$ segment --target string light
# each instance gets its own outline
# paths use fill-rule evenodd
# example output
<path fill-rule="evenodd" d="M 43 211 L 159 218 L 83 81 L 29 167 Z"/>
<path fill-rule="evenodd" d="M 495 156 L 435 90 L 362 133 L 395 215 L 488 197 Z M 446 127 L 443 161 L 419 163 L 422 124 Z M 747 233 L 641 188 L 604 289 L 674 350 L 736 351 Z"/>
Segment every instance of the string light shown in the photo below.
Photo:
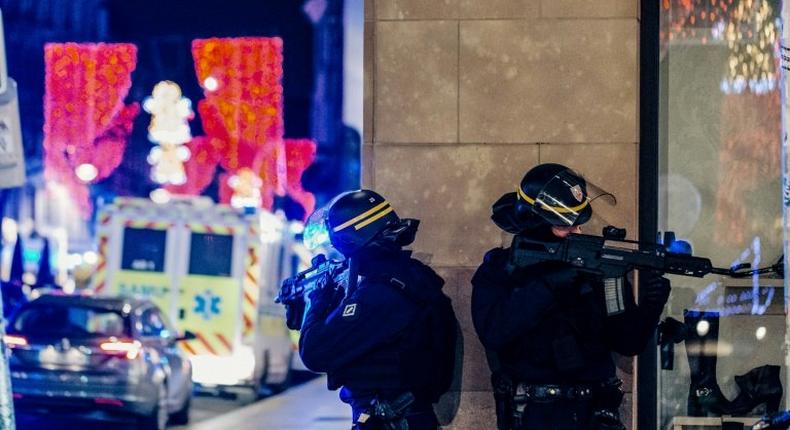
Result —
<path fill-rule="evenodd" d="M 778 22 L 774 9 L 767 0 L 741 0 L 730 16 L 730 20 L 726 26 L 723 36 L 727 43 L 729 50 L 727 74 L 722 81 L 721 88 L 723 92 L 739 94 L 747 89 L 756 94 L 763 94 L 773 91 L 776 87 L 776 69 L 774 52 L 776 48 Z"/>

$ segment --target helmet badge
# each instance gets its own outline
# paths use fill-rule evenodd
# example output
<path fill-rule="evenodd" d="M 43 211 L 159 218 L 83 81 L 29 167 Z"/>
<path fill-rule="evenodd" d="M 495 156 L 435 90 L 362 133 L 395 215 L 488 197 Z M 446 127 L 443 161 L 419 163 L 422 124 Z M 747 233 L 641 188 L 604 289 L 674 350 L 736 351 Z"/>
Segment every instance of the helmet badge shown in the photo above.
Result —
<path fill-rule="evenodd" d="M 570 190 L 573 196 L 578 202 L 582 202 L 584 195 L 583 197 L 583 192 L 580 185 L 576 185 L 572 187 L 571 186 Z"/>

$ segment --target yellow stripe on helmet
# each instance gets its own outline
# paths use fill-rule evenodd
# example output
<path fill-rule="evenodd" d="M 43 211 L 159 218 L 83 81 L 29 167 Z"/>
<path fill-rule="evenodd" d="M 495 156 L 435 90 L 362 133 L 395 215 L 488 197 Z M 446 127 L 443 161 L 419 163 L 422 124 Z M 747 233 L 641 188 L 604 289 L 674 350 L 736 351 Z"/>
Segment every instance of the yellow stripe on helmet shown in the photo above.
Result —
<path fill-rule="evenodd" d="M 349 220 L 336 227 L 335 227 L 333 231 L 337 232 L 357 223 L 363 220 L 368 217 L 373 215 L 377 212 L 389 206 L 389 202 L 385 201 L 378 205 Z M 357 230 L 363 227 L 356 227 Z M 389 207 L 390 211 L 393 209 Z M 374 219 L 374 220 L 380 218 L 380 217 Z"/>
<path fill-rule="evenodd" d="M 393 207 L 387 207 L 386 209 L 374 216 L 354 226 L 355 230 L 359 230 L 364 227 L 386 215 L 393 211 Z"/>
<path fill-rule="evenodd" d="M 585 208 L 589 203 L 589 199 L 585 198 L 583 202 L 579 205 L 574 207 L 565 207 L 551 206 L 542 201 L 537 201 L 542 209 L 553 212 L 558 213 L 577 213 Z M 533 199 L 526 194 L 518 185 L 517 188 L 517 195 L 528 203 L 534 206 L 536 203 L 536 199 Z"/>

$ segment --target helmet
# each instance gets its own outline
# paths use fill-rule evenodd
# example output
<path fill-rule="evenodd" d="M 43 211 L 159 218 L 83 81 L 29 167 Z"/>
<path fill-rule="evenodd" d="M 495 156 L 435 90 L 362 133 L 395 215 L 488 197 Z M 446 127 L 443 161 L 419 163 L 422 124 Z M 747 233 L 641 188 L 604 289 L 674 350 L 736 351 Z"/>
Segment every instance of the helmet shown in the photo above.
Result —
<path fill-rule="evenodd" d="M 304 234 L 304 241 L 306 246 L 311 249 L 329 243 L 342 254 L 347 257 L 362 248 L 381 232 L 391 226 L 398 225 L 401 221 L 388 201 L 376 192 L 369 190 L 356 190 L 342 193 L 334 198 L 330 203 L 313 213 L 308 219 Z"/>
<path fill-rule="evenodd" d="M 592 215 L 592 210 L 585 180 L 566 166 L 552 163 L 545 163 L 534 167 L 526 173 L 516 191 L 516 199 L 515 208 L 517 217 L 522 218 L 532 215 L 537 215 L 548 224 L 558 226 L 571 226 L 580 225 L 588 221 Z"/>

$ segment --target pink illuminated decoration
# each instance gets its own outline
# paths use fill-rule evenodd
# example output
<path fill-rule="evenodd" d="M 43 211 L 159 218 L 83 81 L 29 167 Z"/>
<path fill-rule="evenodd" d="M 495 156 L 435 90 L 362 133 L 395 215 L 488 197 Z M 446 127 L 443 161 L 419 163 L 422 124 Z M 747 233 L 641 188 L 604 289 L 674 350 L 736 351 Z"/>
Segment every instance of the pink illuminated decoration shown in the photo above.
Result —
<path fill-rule="evenodd" d="M 44 146 L 45 150 L 45 174 L 47 179 L 60 182 L 69 192 L 85 217 L 90 216 L 91 206 L 87 186 L 76 177 L 75 168 L 86 163 L 95 166 L 97 170 L 93 182 L 106 178 L 117 168 L 123 157 L 128 137 L 131 133 L 134 120 L 139 111 L 139 104 L 124 105 L 123 101 L 131 85 L 131 74 L 136 65 L 136 47 L 131 44 L 103 44 L 52 43 L 45 46 Z"/>
<path fill-rule="evenodd" d="M 195 137 L 186 145 L 189 149 L 191 154 L 190 158 L 184 164 L 187 180 L 186 184 L 178 185 L 167 184 L 164 188 L 173 194 L 200 195 L 212 181 L 217 167 L 219 155 L 215 147 L 221 147 L 221 144 L 217 143 L 212 144 L 212 139 L 205 136 Z"/>
<path fill-rule="evenodd" d="M 283 133 L 282 42 L 280 38 L 247 38 L 218 38 L 193 40 L 192 47 L 198 81 L 203 85 L 205 97 L 199 104 L 199 109 L 207 134 L 225 140 L 225 150 L 220 159 L 221 166 L 230 172 L 242 167 L 251 167 L 252 160 L 245 158 L 242 147 L 249 146 L 254 148 L 281 143 Z M 207 82 L 215 82 L 207 87 Z"/>
<path fill-rule="evenodd" d="M 227 172 L 220 177 L 220 199 L 223 203 L 259 200 L 262 207 L 271 209 L 275 195 L 283 196 L 287 193 L 302 204 L 309 214 L 314 206 L 314 197 L 302 189 L 299 183 L 302 172 L 314 158 L 315 146 L 311 141 L 299 140 L 291 150 L 283 136 L 282 40 L 278 38 L 247 37 L 243 38 L 216 38 L 194 40 L 192 46 L 197 78 L 204 90 L 205 99 L 197 104 L 206 135 L 211 138 L 211 148 L 217 156 L 217 162 Z"/>
<path fill-rule="evenodd" d="M 311 165 L 315 158 L 316 154 L 316 143 L 308 139 L 285 139 L 287 174 L 286 193 L 301 204 L 305 211 L 305 218 L 311 214 L 315 208 L 315 198 L 313 194 L 306 191 L 302 188 L 301 179 L 304 170 Z"/>

